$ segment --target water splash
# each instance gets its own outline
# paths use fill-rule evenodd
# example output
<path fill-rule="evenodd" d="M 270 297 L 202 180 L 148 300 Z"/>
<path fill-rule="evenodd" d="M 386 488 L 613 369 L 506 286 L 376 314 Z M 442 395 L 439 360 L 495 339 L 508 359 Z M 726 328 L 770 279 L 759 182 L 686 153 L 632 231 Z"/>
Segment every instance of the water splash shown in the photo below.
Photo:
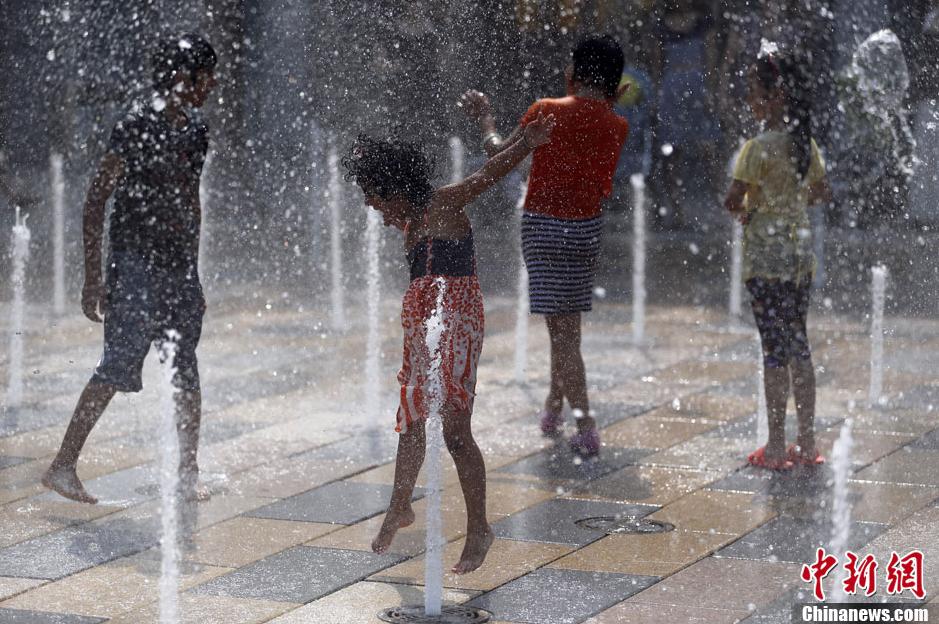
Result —
<path fill-rule="evenodd" d="M 65 245 L 65 187 L 63 158 L 61 154 L 54 153 L 50 154 L 50 171 L 52 198 L 53 220 L 53 310 L 56 315 L 62 315 L 65 311 L 65 261 L 64 257 Z"/>
<path fill-rule="evenodd" d="M 853 442 L 852 432 L 853 418 L 849 416 L 843 424 L 838 438 L 835 442 L 832 450 L 833 488 L 832 521 L 831 552 L 839 555 L 847 550 L 850 537 L 851 521 L 851 504 L 849 498 L 850 491 L 848 481 L 851 473 Z M 835 602 L 840 602 L 846 598 L 842 582 L 837 582 L 831 600 Z"/>
<path fill-rule="evenodd" d="M 366 417 L 377 419 L 379 414 L 381 385 L 380 373 L 381 341 L 379 326 L 379 317 L 381 293 L 380 288 L 380 268 L 381 218 L 377 211 L 367 208 L 366 241 L 366 253 L 368 262 L 366 291 L 367 301 L 367 329 L 364 397 Z"/>
<path fill-rule="evenodd" d="M 743 246 L 743 225 L 734 219 L 732 231 L 731 265 L 729 295 L 729 303 L 728 308 L 730 316 L 733 322 L 740 318 L 742 311 L 742 268 Z"/>
<path fill-rule="evenodd" d="M 885 266 L 874 266 L 872 270 L 872 301 L 871 324 L 871 346 L 869 403 L 872 407 L 880 404 L 884 401 L 883 392 L 884 319 L 884 312 L 886 283 L 888 272 Z"/>
<path fill-rule="evenodd" d="M 330 272 L 331 286 L 330 291 L 331 313 L 331 326 L 334 331 L 340 331 L 345 328 L 345 300 L 343 280 L 342 227 L 341 203 L 342 187 L 339 169 L 339 159 L 335 143 L 331 141 L 327 158 L 328 178 L 327 195 L 330 224 Z"/>
<path fill-rule="evenodd" d="M 8 409 L 17 407 L 22 403 L 23 393 L 23 333 L 25 298 L 25 275 L 29 252 L 31 234 L 26 224 L 28 215 L 21 217 L 19 207 L 16 207 L 15 225 L 12 229 L 12 249 L 13 263 L 11 280 L 13 293 L 10 321 L 9 364 L 9 374 L 5 402 Z"/>
<path fill-rule="evenodd" d="M 161 574 L 159 582 L 159 624 L 176 624 L 178 620 L 179 548 L 178 522 L 179 514 L 179 478 L 180 452 L 177 425 L 176 387 L 174 381 L 176 373 L 175 359 L 180 335 L 175 331 L 169 330 L 160 350 L 161 368 L 159 437 L 161 452 L 159 468 L 161 499 Z"/>
<path fill-rule="evenodd" d="M 441 372 L 441 339 L 445 322 L 443 305 L 446 284 L 444 279 L 438 278 L 434 281 L 438 288 L 434 314 L 426 321 L 426 343 L 431 362 L 428 378 L 428 415 L 426 427 L 426 466 L 427 484 L 425 582 L 425 616 L 440 616 L 442 607 L 443 537 L 441 511 L 442 484 L 441 461 L 443 442 L 443 433 L 441 415 L 443 392 Z"/>
<path fill-rule="evenodd" d="M 200 235 L 200 241 L 198 257 L 199 273 L 203 284 L 208 283 L 210 276 L 209 272 L 211 257 L 209 249 L 212 232 L 209 218 L 212 206 L 211 178 L 210 179 L 213 154 L 211 150 L 207 153 L 200 177 L 199 198 L 201 214 Z"/>
<path fill-rule="evenodd" d="M 517 304 L 515 334 L 515 379 L 517 384 L 524 385 L 527 377 L 527 356 L 529 313 L 528 286 L 528 273 L 523 256 L 519 262 L 519 269 L 517 289 Z M 519 195 L 516 205 L 516 211 L 520 216 L 524 209 L 525 199 L 527 191 L 527 183 L 523 181 L 519 188 Z"/>
<path fill-rule="evenodd" d="M 460 182 L 464 179 L 465 159 L 465 148 L 463 143 L 459 137 L 455 136 L 451 136 L 449 142 L 451 161 L 451 170 L 450 183 L 455 184 Z"/>
<path fill-rule="evenodd" d="M 758 373 L 757 386 L 757 447 L 765 446 L 768 442 L 769 434 L 768 411 L 765 389 L 764 363 L 763 358 L 762 343 L 759 332 L 755 334 L 758 355 L 757 360 L 757 369 Z"/>
<path fill-rule="evenodd" d="M 633 320 L 633 340 L 635 344 L 640 344 L 644 341 L 645 331 L 645 305 L 646 301 L 645 272 L 646 257 L 645 180 L 643 174 L 632 174 L 630 180 L 633 196 L 633 266 L 632 280 L 633 290 L 633 304 L 632 308 Z"/>

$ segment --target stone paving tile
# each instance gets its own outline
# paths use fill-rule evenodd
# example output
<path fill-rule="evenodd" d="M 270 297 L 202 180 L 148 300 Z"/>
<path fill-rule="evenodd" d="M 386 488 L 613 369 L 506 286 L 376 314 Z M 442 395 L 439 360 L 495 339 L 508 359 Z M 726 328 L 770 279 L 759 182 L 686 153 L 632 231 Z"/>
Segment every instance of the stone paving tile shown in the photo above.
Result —
<path fill-rule="evenodd" d="M 802 584 L 800 577 L 801 566 L 789 563 L 728 559 L 722 559 L 711 556 L 704 559 L 664 579 L 632 597 L 627 602 L 636 604 L 694 606 L 701 608 L 738 611 L 752 611 L 772 602 L 789 588 Z"/>
<path fill-rule="evenodd" d="M 583 498 L 595 498 L 625 502 L 633 502 L 658 505 L 664 505 L 684 495 L 709 483 L 719 477 L 717 473 L 683 469 L 646 466 L 628 466 L 622 469 L 586 483 L 574 487 L 571 492 L 575 496 Z"/>
<path fill-rule="evenodd" d="M 312 622 L 319 624 L 378 624 L 382 621 L 376 616 L 379 612 L 390 607 L 410 605 L 422 605 L 424 600 L 423 588 L 418 586 L 366 581 L 362 581 L 318 600 L 291 611 L 273 620 L 268 624 L 308 624 Z M 479 593 L 445 589 L 442 597 L 444 605 L 463 603 Z"/>
<path fill-rule="evenodd" d="M 718 438 L 701 435 L 679 444 L 642 458 L 640 462 L 643 465 L 684 468 L 705 471 L 712 471 L 726 473 L 745 465 L 747 454 L 753 450 L 754 444 L 750 440 L 731 438 Z"/>
<path fill-rule="evenodd" d="M 535 624 L 574 624 L 594 615 L 655 583 L 658 579 L 653 577 L 542 568 L 515 580 L 470 601 L 466 605 L 485 609 L 497 615 L 500 620 L 511 622 Z"/>
<path fill-rule="evenodd" d="M 562 441 L 546 450 L 502 467 L 497 472 L 502 473 L 530 475 L 551 482 L 588 480 L 595 479 L 628 465 L 634 464 L 652 452 L 647 449 L 619 448 L 604 446 L 601 450 L 599 457 L 587 460 L 582 460 L 571 453 L 566 443 Z"/>
<path fill-rule="evenodd" d="M 469 574 L 457 575 L 448 571 L 458 560 L 465 544 L 465 538 L 446 544 L 443 556 L 444 573 L 443 580 L 443 587 L 465 590 L 487 591 L 502 585 L 571 552 L 572 547 L 553 544 L 496 539 L 483 566 Z M 424 575 L 425 559 L 423 555 L 404 562 L 373 575 L 369 580 L 416 585 L 424 585 Z"/>
<path fill-rule="evenodd" d="M 606 428 L 602 432 L 602 438 L 605 443 L 615 447 L 634 447 L 660 450 L 685 441 L 697 435 L 714 428 L 715 424 L 683 420 L 664 419 L 655 417 L 650 414 L 645 414 L 640 416 L 623 421 Z"/>
<path fill-rule="evenodd" d="M 741 535 L 759 526 L 773 517 L 775 513 L 767 504 L 753 500 L 753 495 L 741 493 L 706 490 L 697 490 L 667 505 L 649 516 L 649 519 L 667 522 L 682 530 L 723 533 Z"/>
<path fill-rule="evenodd" d="M 146 553 L 120 559 L 95 567 L 47 584 L 19 595 L 4 603 L 4 607 L 27 610 L 37 610 L 97 617 L 114 617 L 159 599 L 158 589 L 161 570 L 160 552 Z M 180 566 L 179 587 L 181 591 L 231 571 L 230 569 L 183 562 Z"/>
<path fill-rule="evenodd" d="M 719 533 L 710 533 L 675 530 L 661 533 L 609 535 L 551 563 L 547 567 L 662 577 L 670 575 L 719 549 L 734 540 L 736 536 Z"/>
<path fill-rule="evenodd" d="M 736 624 L 748 616 L 750 612 L 743 610 L 736 610 L 705 608 L 692 606 L 669 605 L 633 603 L 627 600 L 616 605 L 585 621 L 584 624 L 662 624 L 663 622 L 687 624 Z M 785 624 L 791 624 L 787 618 Z"/>
<path fill-rule="evenodd" d="M 920 450 L 939 451 L 939 429 L 934 429 L 915 440 L 910 446 L 910 448 Z"/>
<path fill-rule="evenodd" d="M 26 403 L 16 408 L 5 408 L 0 411 L 0 438 L 31 431 L 52 425 L 59 424 L 64 418 L 63 414 L 54 409 L 50 409 L 47 405 Z"/>
<path fill-rule="evenodd" d="M 0 455 L 0 470 L 9 467 L 18 465 L 29 461 L 29 458 L 19 457 L 12 456 Z"/>
<path fill-rule="evenodd" d="M 336 525 L 305 522 L 295 522 L 242 516 L 216 524 L 197 533 L 185 543 L 182 555 L 187 560 L 215 566 L 238 568 L 290 547 L 309 541 L 336 529 Z"/>
<path fill-rule="evenodd" d="M 125 518 L 104 520 L 99 523 L 87 523 L 26 541 L 0 550 L 0 575 L 53 580 L 147 549 L 156 542 L 156 521 L 136 522 Z"/>
<path fill-rule="evenodd" d="M 113 472 L 84 482 L 87 490 L 99 499 L 99 504 L 110 506 L 125 507 L 136 505 L 159 496 L 155 464 L 146 464 Z M 65 502 L 68 500 L 51 491 L 47 491 L 37 499 L 47 501 Z"/>
<path fill-rule="evenodd" d="M 19 610 L 0 608 L 0 624 L 96 624 L 108 621 L 102 618 L 77 616 L 66 614 L 50 613 L 37 611 Z"/>
<path fill-rule="evenodd" d="M 18 594 L 43 584 L 43 580 L 9 577 L 0 577 L 0 602 Z"/>
<path fill-rule="evenodd" d="M 492 528 L 496 536 L 507 539 L 551 543 L 576 546 L 583 546 L 605 535 L 603 531 L 581 527 L 575 523 L 579 519 L 602 516 L 643 517 L 658 509 L 655 505 L 625 504 L 606 501 L 558 498 L 550 500 L 510 516 L 493 524 Z"/>
<path fill-rule="evenodd" d="M 276 502 L 253 511 L 246 515 L 261 518 L 339 524 L 351 524 L 383 512 L 387 507 L 392 491 L 392 486 L 381 484 L 356 483 L 347 481 L 338 481 L 320 487 Z M 423 489 L 415 488 L 413 500 L 423 496 Z"/>
<path fill-rule="evenodd" d="M 886 566 L 892 552 L 896 551 L 901 557 L 915 548 L 924 552 L 923 579 L 927 598 L 935 597 L 939 591 L 939 507 L 927 507 L 916 512 L 896 525 L 883 532 L 865 547 L 864 552 L 873 554 L 882 566 Z"/>
<path fill-rule="evenodd" d="M 72 502 L 40 501 L 35 498 L 26 501 L 13 502 L 0 507 L 0 541 L 0 548 L 53 532 L 72 525 L 102 517 L 117 511 L 121 508 L 99 504 L 94 506 Z"/>
<path fill-rule="evenodd" d="M 780 516 L 753 531 L 718 552 L 718 556 L 722 557 L 803 563 L 813 560 L 817 547 L 829 544 L 832 533 L 831 521 L 827 518 L 807 519 Z M 852 522 L 848 548 L 855 551 L 861 548 L 887 529 L 887 525 L 872 523 Z"/>
<path fill-rule="evenodd" d="M 857 479 L 864 480 L 939 486 L 939 452 L 922 450 L 916 450 L 905 447 L 876 462 L 855 475 Z"/>
<path fill-rule="evenodd" d="M 295 603 L 306 603 L 363 579 L 376 572 L 400 562 L 402 557 L 390 554 L 381 555 L 359 551 L 297 546 L 271 556 L 197 587 L 191 591 L 201 595 L 225 596 Z"/>
<path fill-rule="evenodd" d="M 188 593 L 180 595 L 178 611 L 180 624 L 262 624 L 298 606 L 297 604 L 220 596 L 194 595 Z M 108 624 L 161 624 L 158 603 L 152 603 L 139 609 L 108 620 Z"/>

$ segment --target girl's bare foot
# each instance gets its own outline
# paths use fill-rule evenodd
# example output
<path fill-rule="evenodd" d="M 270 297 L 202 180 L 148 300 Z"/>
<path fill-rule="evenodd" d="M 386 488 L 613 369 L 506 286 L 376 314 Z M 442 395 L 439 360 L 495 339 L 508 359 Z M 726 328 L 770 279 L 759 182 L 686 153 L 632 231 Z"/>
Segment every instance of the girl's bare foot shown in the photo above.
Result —
<path fill-rule="evenodd" d="M 494 541 L 494 536 L 488 525 L 486 529 L 482 534 L 477 533 L 468 535 L 465 544 L 460 560 L 451 569 L 452 572 L 459 575 L 468 573 L 473 571 L 480 567 L 484 561 L 490 548 Z"/>
<path fill-rule="evenodd" d="M 99 501 L 87 492 L 78 477 L 74 467 L 64 466 L 57 467 L 53 465 L 46 471 L 41 480 L 42 485 L 54 491 L 60 495 L 68 499 L 83 503 L 95 504 Z"/>
<path fill-rule="evenodd" d="M 398 529 L 410 526 L 415 520 L 415 514 L 409 503 L 406 508 L 400 511 L 391 509 L 387 512 L 381 528 L 378 534 L 372 543 L 372 550 L 377 553 L 381 554 L 387 551 Z"/>

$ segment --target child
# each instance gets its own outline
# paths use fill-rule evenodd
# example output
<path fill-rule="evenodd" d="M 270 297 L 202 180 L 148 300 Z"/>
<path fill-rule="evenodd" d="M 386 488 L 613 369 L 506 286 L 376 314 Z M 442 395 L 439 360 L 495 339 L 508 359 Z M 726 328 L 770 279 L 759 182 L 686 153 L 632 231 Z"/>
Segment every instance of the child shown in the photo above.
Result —
<path fill-rule="evenodd" d="M 436 189 L 431 186 L 432 163 L 419 145 L 395 138 L 378 140 L 361 135 L 343 162 L 348 175 L 364 192 L 366 204 L 380 212 L 386 225 L 403 230 L 411 280 L 402 304 L 402 323 L 404 331 L 403 366 L 397 377 L 402 388 L 396 431 L 400 432 L 392 498 L 383 524 L 371 547 L 376 553 L 386 552 L 398 528 L 410 525 L 415 520 L 410 498 L 424 457 L 428 375 L 432 358 L 426 345 L 426 322 L 435 310 L 440 278 L 444 280 L 444 330 L 440 340 L 442 387 L 442 419 L 444 440 L 456 466 L 467 510 L 466 544 L 458 563 L 451 570 L 460 575 L 480 567 L 494 539 L 486 518 L 486 475 L 482 455 L 472 436 L 470 423 L 475 393 L 476 369 L 482 344 L 484 324 L 483 302 L 476 274 L 473 235 L 464 207 L 512 170 L 536 147 L 546 143 L 554 125 L 553 117 L 538 115 L 523 131 L 522 139 L 463 181 Z"/>
<path fill-rule="evenodd" d="M 581 350 L 581 313 L 590 311 L 602 230 L 601 201 L 610 194 L 617 162 L 629 130 L 628 122 L 613 112 L 612 107 L 629 86 L 619 87 L 624 65 L 624 55 L 618 43 L 609 36 L 589 36 L 580 41 L 572 52 L 572 63 L 566 70 L 567 98 L 537 100 L 525 113 L 519 126 L 504 142 L 497 133 L 488 98 L 478 91 L 467 91 L 463 101 L 469 115 L 478 119 L 483 135 L 483 147 L 491 157 L 519 141 L 522 128 L 539 114 L 553 114 L 558 122 L 551 144 L 534 152 L 521 228 L 523 254 L 529 277 L 530 312 L 545 315 L 550 341 L 550 389 L 539 421 L 544 436 L 558 437 L 565 397 L 577 421 L 578 432 L 570 440 L 572 451 L 586 458 L 597 455 L 601 446 L 595 423 L 589 409 L 585 371 Z"/>
<path fill-rule="evenodd" d="M 724 206 L 744 224 L 744 274 L 762 344 L 764 367 L 764 381 L 769 423 L 769 443 L 748 456 L 749 464 L 776 470 L 789 469 L 795 464 L 814 465 L 824 462 L 816 449 L 814 435 L 815 377 L 807 335 L 806 322 L 815 263 L 807 205 L 826 200 L 829 196 L 822 159 L 811 135 L 811 103 L 806 92 L 811 76 L 804 76 L 804 66 L 789 57 L 769 54 L 760 57 L 750 71 L 748 103 L 756 117 L 767 129 L 744 145 L 735 165 L 734 178 Z M 784 424 L 791 380 L 799 424 L 798 443 L 786 448 Z"/>
<path fill-rule="evenodd" d="M 201 218 L 199 191 L 200 177 L 208 146 L 208 129 L 190 110 L 201 107 L 215 84 L 214 69 L 218 59 L 210 44 L 197 34 L 185 34 L 162 40 L 152 58 L 154 91 L 148 102 L 138 103 L 113 129 L 109 145 L 87 195 L 83 219 L 85 274 L 81 305 L 85 316 L 100 323 L 99 310 L 104 314 L 104 354 L 81 395 L 57 455 L 41 482 L 66 498 L 93 504 L 98 501 L 86 491 L 76 473 L 77 460 L 87 437 L 116 392 L 139 392 L 142 366 L 152 342 L 162 342 L 171 328 L 180 334 L 175 361 L 181 461 L 181 491 L 189 500 L 208 497 L 198 484 L 197 449 L 201 412 L 201 391 L 195 351 L 200 337 L 205 304 L 197 266 Z M 102 281 L 101 252 L 105 204 L 113 192 L 116 196 L 110 220 L 107 281 Z"/>

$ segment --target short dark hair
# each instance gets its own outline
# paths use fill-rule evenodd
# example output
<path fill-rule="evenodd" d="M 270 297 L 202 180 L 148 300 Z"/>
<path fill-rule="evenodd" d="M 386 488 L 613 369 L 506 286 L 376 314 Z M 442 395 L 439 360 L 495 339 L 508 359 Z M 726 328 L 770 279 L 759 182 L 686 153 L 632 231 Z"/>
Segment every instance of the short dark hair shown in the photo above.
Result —
<path fill-rule="evenodd" d="M 785 106 L 786 130 L 793 140 L 797 168 L 800 178 L 805 177 L 811 165 L 812 153 L 813 99 L 810 91 L 813 80 L 808 61 L 803 55 L 791 51 L 787 53 L 775 52 L 759 55 L 750 70 L 765 92 L 771 93 L 777 90 L 782 94 Z"/>
<path fill-rule="evenodd" d="M 376 139 L 364 134 L 360 134 L 347 155 L 342 160 L 342 164 L 346 171 L 346 179 L 354 182 L 368 195 L 375 195 L 383 199 L 402 197 L 414 206 L 424 208 L 429 202 L 434 190 L 431 182 L 435 166 L 434 158 L 428 154 L 422 144 L 403 140 L 396 136 Z"/>
<path fill-rule="evenodd" d="M 194 78 L 198 71 L 213 71 L 219 60 L 214 49 L 204 37 L 194 33 L 182 33 L 161 39 L 151 58 L 154 86 L 160 89 L 167 89 L 171 87 L 181 72 L 187 72 Z"/>
<path fill-rule="evenodd" d="M 587 35 L 579 41 L 572 52 L 573 70 L 572 79 L 579 82 L 599 88 L 609 97 L 614 97 L 621 79 L 625 63 L 623 50 L 617 41 L 610 35 Z"/>

